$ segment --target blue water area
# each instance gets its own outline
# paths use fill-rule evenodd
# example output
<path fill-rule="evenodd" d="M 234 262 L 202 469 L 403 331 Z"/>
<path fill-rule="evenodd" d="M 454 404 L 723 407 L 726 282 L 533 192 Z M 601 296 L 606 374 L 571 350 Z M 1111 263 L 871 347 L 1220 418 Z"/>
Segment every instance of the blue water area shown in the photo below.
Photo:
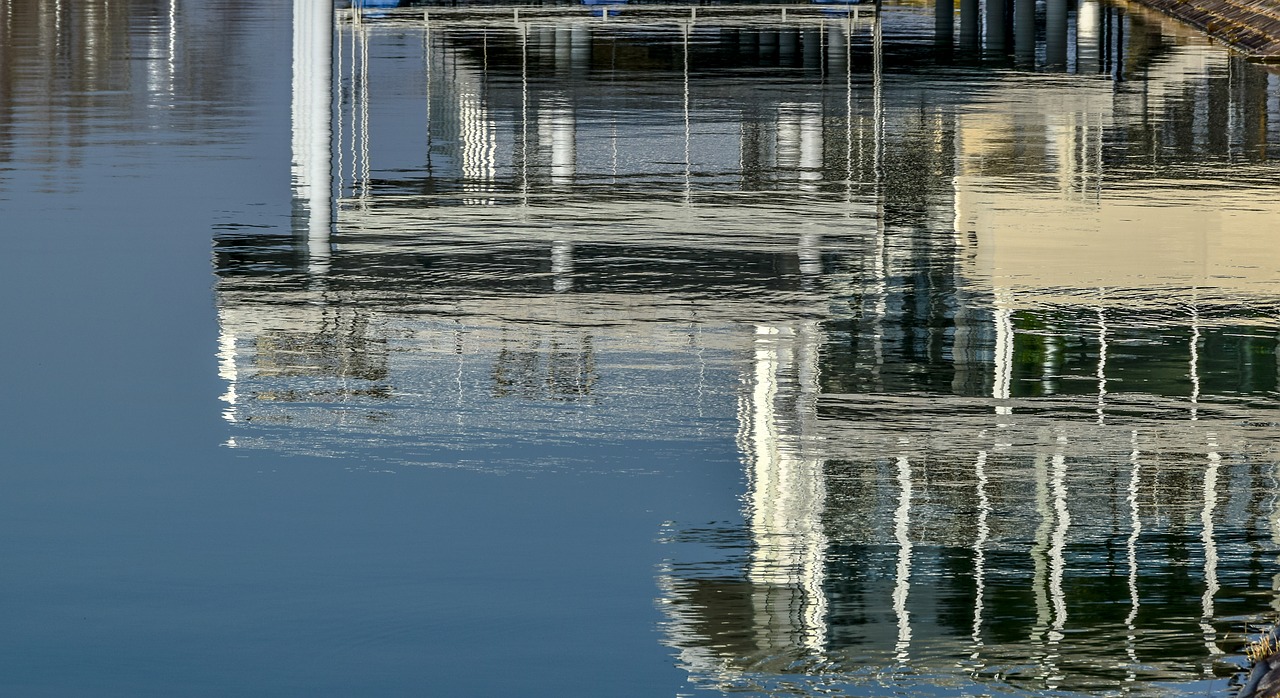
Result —
<path fill-rule="evenodd" d="M 321 2 L 139 0 L 29 3 L 0 0 L 0 310 L 6 399 L 0 403 L 0 694 L 27 696 L 248 695 L 1228 695 L 1245 664 L 1244 642 L 1276 619 L 1280 263 L 1269 235 L 1280 206 L 1280 77 L 1134 7 L 1080 0 L 1064 23 L 982 44 L 915 4 L 833 16 L 828 6 L 675 8 L 634 2 L 621 14 L 575 4 L 354 9 Z"/>

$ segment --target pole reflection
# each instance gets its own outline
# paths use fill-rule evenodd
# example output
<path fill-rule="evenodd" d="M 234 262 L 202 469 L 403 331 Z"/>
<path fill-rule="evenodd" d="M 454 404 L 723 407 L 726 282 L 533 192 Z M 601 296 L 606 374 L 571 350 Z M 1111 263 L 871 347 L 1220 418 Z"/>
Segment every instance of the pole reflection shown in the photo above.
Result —
<path fill-rule="evenodd" d="M 785 21 L 737 16 L 647 16 L 634 7 L 558 22 L 531 9 L 510 18 L 433 9 L 427 21 L 340 16 L 333 30 L 301 32 L 295 58 L 295 197 L 304 213 L 294 241 L 239 236 L 216 240 L 221 337 L 217 351 L 234 447 L 352 455 L 404 464 L 441 462 L 450 449 L 474 448 L 476 467 L 527 468 L 502 438 L 532 452 L 550 443 L 677 442 L 717 433 L 736 442 L 745 476 L 743 517 L 724 560 L 669 558 L 659 578 L 666 640 L 695 681 L 723 688 L 827 687 L 874 672 L 1067 690 L 1200 678 L 1233 651 L 1222 628 L 1277 604 L 1222 583 L 1275 545 L 1254 523 L 1272 520 L 1268 398 L 1277 392 L 1277 260 L 1258 241 L 1280 206 L 1267 149 L 1280 117 L 1272 76 L 1106 4 L 1083 2 L 1069 36 L 1067 3 L 1050 4 L 1045 43 L 1028 52 L 1024 2 L 981 23 L 961 0 L 956 53 L 903 59 L 918 38 L 896 30 L 893 7 L 880 19 L 794 10 Z M 944 91 L 927 76 L 937 60 L 957 58 L 983 25 L 987 50 L 1078 74 L 1053 82 L 984 65 L 960 68 Z M 307 70 L 336 63 L 328 86 Z M 931 14 L 939 43 L 954 26 Z M 314 20 L 298 0 L 298 27 Z M 1214 196 L 1190 196 L 1188 181 Z"/>

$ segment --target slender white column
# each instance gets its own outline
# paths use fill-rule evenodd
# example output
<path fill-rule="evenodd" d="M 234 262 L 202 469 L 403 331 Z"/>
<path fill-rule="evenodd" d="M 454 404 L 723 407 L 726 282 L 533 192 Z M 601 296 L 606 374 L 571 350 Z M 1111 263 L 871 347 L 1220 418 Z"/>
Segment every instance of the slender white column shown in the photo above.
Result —
<path fill-rule="evenodd" d="M 1105 421 L 1105 401 L 1107 393 L 1107 384 L 1106 371 L 1108 355 L 1108 328 L 1103 310 L 1100 306 L 1097 310 L 1098 326 L 1098 340 L 1099 344 L 1098 355 L 1098 361 L 1096 373 L 1098 384 L 1097 404 L 1096 408 L 1097 422 L 1100 426 Z"/>
<path fill-rule="evenodd" d="M 1128 587 L 1130 595 L 1130 611 L 1126 618 L 1126 651 L 1129 661 L 1126 683 L 1136 682 L 1136 669 L 1138 662 L 1136 651 L 1136 620 L 1140 607 L 1140 597 L 1138 587 L 1139 569 L 1137 555 L 1137 547 L 1142 528 L 1138 499 L 1141 477 L 1140 453 L 1137 442 L 1138 433 L 1135 429 L 1131 434 L 1132 451 L 1130 457 L 1131 471 L 1127 499 L 1130 510 L 1130 534 L 1127 541 L 1128 577 Z"/>
<path fill-rule="evenodd" d="M 987 451 L 983 450 L 978 453 L 975 468 L 977 496 L 978 502 L 976 536 L 973 548 L 974 558 L 975 597 L 971 638 L 973 650 L 971 656 L 972 660 L 978 661 L 984 644 L 982 637 L 982 628 L 984 620 L 985 584 L 985 548 L 989 535 L 988 517 L 991 509 L 986 489 L 988 482 L 986 471 Z"/>
<path fill-rule="evenodd" d="M 1054 516 L 1050 504 L 1047 463 L 1047 456 L 1041 451 L 1042 447 L 1037 446 L 1033 468 L 1035 487 L 1035 509 L 1039 519 L 1030 553 L 1033 565 L 1033 575 L 1032 586 L 1036 616 L 1036 620 L 1029 639 L 1032 645 L 1043 646 L 1052 620 L 1052 612 L 1048 592 L 1049 563 L 1047 553 L 1049 549 Z"/>
<path fill-rule="evenodd" d="M 1190 354 L 1189 365 L 1189 374 L 1192 388 L 1190 400 L 1191 404 L 1190 413 L 1190 418 L 1193 422 L 1198 420 L 1198 405 L 1201 389 L 1199 370 L 1199 346 L 1201 335 L 1199 323 L 1198 310 L 1194 304 L 1191 309 L 1192 319 L 1191 329 L 1192 333 L 1189 345 Z"/>
<path fill-rule="evenodd" d="M 1015 341 L 1015 331 L 1012 319 L 1012 310 L 1007 307 L 1008 299 L 1005 293 L 997 290 L 994 299 L 994 319 L 995 341 L 992 396 L 997 402 L 995 412 L 999 415 L 1007 415 L 1012 413 L 1012 407 L 1007 403 L 1011 398 L 1011 394 Z"/>
<path fill-rule="evenodd" d="M 330 254 L 330 234 L 332 197 L 331 128 L 334 11 L 330 0 L 294 0 L 292 135 L 292 165 L 293 195 L 298 213 L 294 225 L 306 234 L 310 270 L 314 273 L 327 273 Z"/>
<path fill-rule="evenodd" d="M 1215 615 L 1215 597 L 1220 587 L 1217 575 L 1218 557 L 1214 532 L 1214 523 L 1213 518 L 1217 501 L 1217 480 L 1222 456 L 1217 452 L 1216 435 L 1211 432 L 1208 436 L 1208 444 L 1207 465 L 1203 481 L 1203 507 L 1201 513 L 1202 533 L 1201 537 L 1204 549 L 1204 570 L 1205 588 L 1202 598 L 1202 611 L 1201 626 L 1205 647 L 1210 658 L 1204 667 L 1205 675 L 1212 675 L 1212 657 L 1223 653 L 1217 646 L 1217 635 L 1213 623 Z"/>
<path fill-rule="evenodd" d="M 1061 641 L 1067 620 L 1068 615 L 1063 586 L 1063 581 L 1065 570 L 1065 543 L 1071 520 L 1067 503 L 1067 488 L 1065 482 L 1067 469 L 1065 456 L 1062 452 L 1062 444 L 1066 437 L 1059 437 L 1060 445 L 1052 460 L 1052 489 L 1055 519 L 1055 524 L 1049 552 L 1049 587 L 1054 610 L 1054 619 L 1049 638 L 1051 644 Z"/>
<path fill-rule="evenodd" d="M 908 603 L 912 563 L 913 544 L 910 538 L 910 517 L 912 493 L 912 475 L 910 461 L 906 455 L 900 455 L 897 460 L 897 480 L 899 487 L 898 505 L 894 514 L 894 535 L 899 548 L 895 576 L 895 584 L 893 594 L 893 607 L 898 626 L 898 637 L 895 646 L 895 659 L 898 665 L 905 665 L 909 662 L 912 633 Z"/>

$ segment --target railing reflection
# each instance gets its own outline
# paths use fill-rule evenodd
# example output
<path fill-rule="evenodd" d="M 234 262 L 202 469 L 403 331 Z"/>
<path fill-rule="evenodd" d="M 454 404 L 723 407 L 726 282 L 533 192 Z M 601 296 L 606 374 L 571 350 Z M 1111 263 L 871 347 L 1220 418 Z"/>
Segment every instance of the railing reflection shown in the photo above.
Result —
<path fill-rule="evenodd" d="M 302 5 L 294 91 L 296 240 L 229 234 L 218 240 L 219 362 L 235 443 L 281 448 L 433 453 L 471 438 L 676 439 L 705 434 L 716 397 L 736 396 L 738 444 L 748 482 L 738 559 L 668 564 L 661 580 L 668 638 L 695 677 L 724 685 L 850 675 L 858 665 L 896 674 L 955 670 L 978 682 L 998 675 L 1039 687 L 1090 691 L 1106 682 L 1183 679 L 1217 669 L 1229 626 L 1280 601 L 1242 594 L 1227 581 L 1255 571 L 1278 543 L 1252 523 L 1275 520 L 1275 502 L 1258 498 L 1276 475 L 1265 432 L 1274 417 L 1252 398 L 1276 395 L 1280 261 L 1255 244 L 1280 201 L 1254 170 L 1233 188 L 1213 188 L 1233 219 L 1185 194 L 1184 179 L 1212 188 L 1238 155 L 1262 172 L 1274 128 L 1231 124 L 1227 140 L 1169 125 L 1220 119 L 1221 107 L 1203 96 L 1232 80 L 1228 111 L 1278 122 L 1271 77 L 1236 78 L 1233 60 L 1199 45 L 1177 44 L 1136 16 L 1086 2 L 1076 14 L 1078 76 L 1061 84 L 974 67 L 942 95 L 889 61 L 905 44 L 886 17 L 869 26 L 841 18 L 798 27 L 671 22 L 662 34 L 588 23 L 556 28 L 529 20 L 504 27 L 415 18 L 415 25 L 344 21 L 335 28 L 333 84 L 311 71 L 326 49 Z M 770 91 L 743 100 L 738 71 L 765 70 Z M 1112 69 L 1142 86 L 1124 91 L 1095 75 Z M 1021 52 L 1015 0 L 1012 52 Z M 970 30 L 961 1 L 960 43 Z"/>

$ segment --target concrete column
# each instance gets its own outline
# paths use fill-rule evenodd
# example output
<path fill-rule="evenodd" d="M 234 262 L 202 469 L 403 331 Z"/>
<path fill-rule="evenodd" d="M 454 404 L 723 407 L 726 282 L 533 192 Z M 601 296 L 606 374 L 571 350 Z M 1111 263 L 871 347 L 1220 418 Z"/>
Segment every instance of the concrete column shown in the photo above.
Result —
<path fill-rule="evenodd" d="M 832 75 L 839 75 L 845 73 L 848 59 L 848 44 L 845 29 L 842 25 L 836 24 L 827 29 L 827 63 L 828 73 Z"/>
<path fill-rule="evenodd" d="M 761 65 L 771 66 L 777 64 L 779 53 L 779 32 L 775 31 L 762 31 L 759 35 L 759 56 Z"/>
<path fill-rule="evenodd" d="M 745 64 L 753 64 L 758 60 L 759 54 L 759 32 L 749 29 L 741 29 L 738 34 L 738 47 L 739 59 Z"/>
<path fill-rule="evenodd" d="M 551 110 L 549 127 L 551 138 L 551 180 L 553 184 L 570 184 L 576 172 L 576 120 L 572 108 L 567 104 Z"/>
<path fill-rule="evenodd" d="M 574 257 L 573 252 L 573 243 L 565 241 L 553 241 L 551 249 L 551 270 L 553 281 L 554 292 L 561 293 L 572 290 L 573 284 Z"/>
<path fill-rule="evenodd" d="M 585 75 L 590 68 L 592 49 L 592 39 L 589 26 L 577 25 L 572 28 L 570 35 L 570 61 L 571 71 L 576 75 Z"/>
<path fill-rule="evenodd" d="M 979 17 L 980 13 L 979 0 L 960 0 L 960 45 L 962 50 L 973 52 L 979 48 L 980 40 Z"/>
<path fill-rule="evenodd" d="M 1005 52 L 1007 43 L 1004 23 L 1006 6 L 1006 0 L 986 0 L 985 17 L 985 37 L 984 48 L 987 53 L 996 54 L 1001 54 Z"/>
<path fill-rule="evenodd" d="M 799 47 L 799 34 L 797 29 L 784 29 L 779 32 L 779 66 L 788 67 L 794 66 Z"/>
<path fill-rule="evenodd" d="M 1036 22 L 1035 17 L 1036 5 L 1035 0 L 1013 0 L 1015 5 L 1014 20 L 1014 48 L 1016 65 L 1024 69 L 1034 68 L 1036 48 Z"/>
<path fill-rule="evenodd" d="M 557 27 L 554 31 L 554 64 L 557 73 L 567 71 L 571 68 L 573 55 L 573 30 L 569 27 Z"/>
<path fill-rule="evenodd" d="M 813 72 L 819 72 L 822 64 L 822 34 L 820 29 L 805 29 L 801 38 L 802 42 L 803 64 L 806 71 Z"/>
<path fill-rule="evenodd" d="M 783 103 L 778 106 L 776 126 L 776 166 L 779 171 L 779 176 L 791 177 L 799 166 L 801 161 L 801 112 L 802 106 L 794 103 Z"/>
<path fill-rule="evenodd" d="M 954 40 L 954 24 L 955 0 L 935 0 L 935 45 L 950 48 Z"/>
<path fill-rule="evenodd" d="M 1046 66 L 1049 70 L 1058 71 L 1065 71 L 1067 67 L 1067 0 L 1046 0 Z"/>
<path fill-rule="evenodd" d="M 802 189 L 816 189 L 818 181 L 823 177 L 822 169 L 824 162 L 824 141 L 822 108 L 820 104 L 809 104 L 802 107 L 799 128 L 799 177 Z"/>
<path fill-rule="evenodd" d="M 1105 11 L 1096 0 L 1081 0 L 1078 8 L 1076 25 L 1078 73 L 1083 74 L 1091 74 L 1100 72 L 1102 67 L 1102 21 Z"/>

